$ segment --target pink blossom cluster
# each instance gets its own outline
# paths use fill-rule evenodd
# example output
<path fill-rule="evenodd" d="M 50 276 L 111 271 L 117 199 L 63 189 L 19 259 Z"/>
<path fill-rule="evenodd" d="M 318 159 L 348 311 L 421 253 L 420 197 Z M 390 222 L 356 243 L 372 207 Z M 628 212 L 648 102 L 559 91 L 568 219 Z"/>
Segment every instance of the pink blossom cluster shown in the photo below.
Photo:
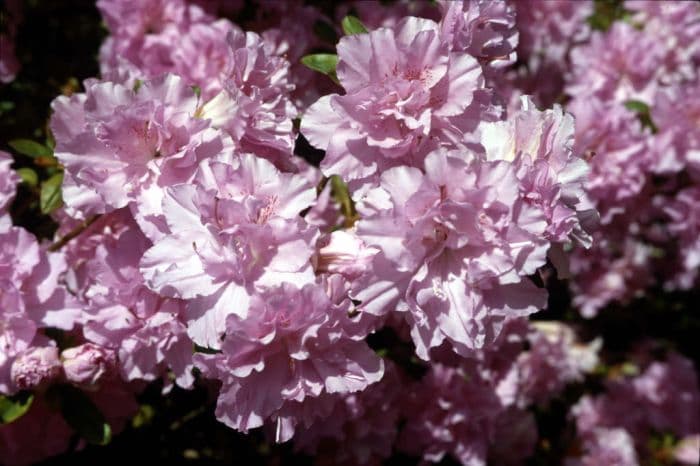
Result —
<path fill-rule="evenodd" d="M 591 171 L 585 188 L 601 215 L 601 227 L 594 235 L 593 249 L 575 251 L 572 260 L 574 302 L 584 315 L 592 316 L 611 302 L 626 302 L 652 287 L 671 289 L 688 289 L 697 285 L 700 260 L 698 238 L 700 234 L 698 184 L 700 180 L 699 162 L 700 136 L 698 121 L 700 78 L 697 71 L 700 60 L 696 31 L 700 28 L 700 5 L 690 2 L 629 1 L 623 5 L 630 13 L 629 22 L 616 21 L 608 31 L 595 31 L 589 41 L 573 47 L 565 91 L 573 98 L 566 108 L 576 116 L 576 151 L 590 154 Z"/>
<path fill-rule="evenodd" d="M 522 93 L 531 94 L 536 102 L 540 105 L 548 106 L 555 102 L 559 101 L 564 87 L 564 75 L 570 66 L 569 55 L 573 47 L 588 40 L 592 31 L 586 20 L 594 13 L 594 2 L 562 0 L 512 0 L 508 2 L 515 8 L 519 38 L 517 50 L 518 58 L 524 65 L 508 71 L 503 84 L 503 94 L 511 101 Z"/>
<path fill-rule="evenodd" d="M 69 448 L 75 433 L 58 411 L 50 407 L 41 396 L 55 386 L 68 383 L 85 391 L 87 397 L 100 409 L 113 432 L 119 432 L 137 409 L 134 398 L 135 388 L 122 381 L 116 374 L 116 356 L 110 349 L 78 338 L 77 331 L 85 321 L 83 304 L 73 295 L 68 281 L 70 258 L 65 251 L 54 252 L 49 243 L 38 241 L 34 235 L 23 228 L 13 225 L 9 210 L 19 179 L 10 168 L 12 161 L 10 154 L 0 151 L 0 396 L 6 397 L 29 392 L 35 393 L 28 412 L 15 422 L 0 426 L 0 454 L 4 464 L 13 465 L 29 464 L 60 453 Z M 67 347 L 52 337 L 57 332 L 76 337 L 75 343 Z"/>
<path fill-rule="evenodd" d="M 290 93 L 295 89 L 289 74 L 290 64 L 277 43 L 254 32 L 246 32 L 228 20 L 212 17 L 198 6 L 184 1 L 148 0 L 144 1 L 103 0 L 98 5 L 112 33 L 101 47 L 100 58 L 102 75 L 131 88 L 143 79 L 160 78 L 167 73 L 176 74 L 184 86 L 196 88 L 197 97 L 206 108 L 202 110 L 217 129 L 225 129 L 240 150 L 253 152 L 274 161 L 278 165 L 286 167 L 288 156 L 293 147 L 292 119 L 298 114 Z M 181 101 L 176 100 L 177 93 L 172 93 L 172 105 L 185 105 L 191 116 L 196 112 L 188 106 L 192 104 L 182 90 Z M 138 94 L 136 100 L 153 97 L 147 92 Z"/>
<path fill-rule="evenodd" d="M 217 18 L 217 13 L 229 16 L 243 10 L 244 2 L 211 0 L 196 1 L 180 0 L 151 0 L 143 1 L 99 0 L 98 6 L 111 33 L 100 49 L 100 63 L 103 77 L 114 73 L 156 77 L 167 72 L 178 74 L 190 85 L 198 85 L 204 98 L 211 98 L 224 88 L 232 94 L 231 98 L 242 108 L 238 113 L 268 127 L 285 126 L 281 120 L 296 116 L 298 110 L 306 107 L 321 95 L 336 89 L 333 83 L 313 72 L 299 62 L 311 49 L 324 46 L 323 40 L 312 32 L 317 22 L 331 23 L 320 10 L 299 0 L 279 2 L 257 1 L 247 2 L 256 14 L 239 26 L 225 18 Z M 282 140 L 291 128 L 279 128 L 278 139 Z"/>
<path fill-rule="evenodd" d="M 378 248 L 368 272 L 350 284 L 352 298 L 360 301 L 362 311 L 381 317 L 394 310 L 405 313 L 419 358 L 429 359 L 429 350 L 447 340 L 462 355 L 486 346 L 496 338 L 506 317 L 529 315 L 544 306 L 545 294 L 525 278 L 546 263 L 549 248 L 576 241 L 588 245 L 589 237 L 584 228 L 592 215 L 581 186 L 588 166 L 573 153 L 573 120 L 558 107 L 540 112 L 525 96 L 519 109 L 504 120 L 497 118 L 503 111 L 489 101 L 492 90 L 486 85 L 480 61 L 465 51 L 467 40 L 451 32 L 446 23 L 408 16 L 391 28 L 380 28 L 365 34 L 346 36 L 338 44 L 337 77 L 347 93 L 324 96 L 305 112 L 300 129 L 313 145 L 327 151 L 320 167 L 325 176 L 338 175 L 347 181 L 360 217 L 353 230 L 366 246 Z M 449 10 L 453 22 L 463 21 L 469 12 Z"/>
<path fill-rule="evenodd" d="M 10 154 L 0 151 L 0 165 L 3 169 L 0 181 L 0 266 L 0 313 L 0 323 L 2 331 L 0 335 L 0 391 L 4 394 L 13 394 L 20 390 L 31 389 L 41 386 L 60 376 L 62 372 L 62 366 L 59 360 L 59 351 L 54 341 L 46 337 L 40 330 L 48 327 L 71 330 L 80 319 L 80 306 L 59 282 L 68 267 L 64 255 L 48 252 L 46 244 L 40 244 L 32 234 L 23 228 L 13 226 L 9 211 L 9 204 L 13 197 L 18 178 L 9 166 L 13 162 Z"/>
<path fill-rule="evenodd" d="M 700 410 L 700 385 L 691 360 L 671 351 L 663 361 L 650 360 L 648 354 L 638 354 L 636 364 L 631 367 L 639 374 L 631 376 L 615 375 L 606 381 L 604 393 L 596 396 L 584 395 L 570 411 L 575 421 L 583 452 L 580 458 L 572 458 L 566 463 L 573 465 L 605 464 L 638 465 L 638 457 L 646 458 L 654 434 L 669 433 L 696 447 L 689 447 L 681 441 L 670 454 L 681 464 L 696 464 L 700 459 L 700 420 L 697 415 Z"/>
<path fill-rule="evenodd" d="M 384 375 L 380 381 L 369 386 L 363 391 L 336 398 L 332 402 L 326 418 L 317 420 L 297 435 L 294 440 L 295 448 L 316 457 L 317 464 L 360 465 L 371 465 L 380 464 L 392 454 L 392 449 L 397 439 L 397 425 L 403 417 L 401 410 L 404 408 L 403 389 L 407 377 L 391 362 L 387 362 Z"/>
<path fill-rule="evenodd" d="M 567 466 L 607 464 L 635 465 L 650 454 L 647 441 L 658 433 L 675 436 L 674 457 L 686 463 L 699 436 L 700 389 L 694 364 L 675 351 L 655 360 L 648 351 L 633 355 L 637 373 L 630 377 L 605 368 L 605 341 L 568 322 L 530 318 L 549 304 L 547 287 L 554 278 L 570 278 L 574 307 L 587 318 L 614 301 L 627 301 L 653 285 L 685 290 L 697 286 L 700 263 L 700 48 L 694 34 L 700 27 L 700 6 L 690 3 L 625 2 L 631 23 L 616 20 L 608 31 L 591 30 L 592 2 L 478 0 L 376 4 L 352 2 L 334 11 L 300 2 L 260 2 L 240 26 L 232 21 L 247 5 L 215 0 L 100 0 L 96 3 L 110 32 L 100 50 L 101 77 L 84 80 L 82 92 L 57 97 L 51 105 L 52 150 L 63 175 L 62 206 L 51 215 L 59 225 L 53 241 L 41 240 L 12 221 L 11 208 L 18 182 L 11 155 L 0 151 L 0 395 L 3 401 L 33 397 L 28 412 L 0 429 L 0 458 L 27 465 L 75 446 L 76 427 L 56 409 L 64 393 L 79 393 L 97 407 L 114 433 L 120 431 L 137 408 L 134 396 L 150 382 L 166 393 L 205 386 L 212 391 L 215 418 L 241 434 L 261 427 L 272 442 L 293 442 L 295 451 L 314 456 L 316 464 L 379 465 L 397 451 L 433 464 L 450 457 L 466 466 L 521 464 L 538 450 L 538 414 L 563 401 L 568 389 L 606 373 L 603 392 L 583 395 L 569 412 L 578 448 L 566 458 Z M 324 155 L 317 167 L 295 153 L 303 141 Z M 322 74 L 306 67 L 299 59 L 322 49 Z M 331 44 L 317 32 L 325 24 L 340 39 Z M 347 14 L 357 15 L 363 24 L 348 32 Z"/>
<path fill-rule="evenodd" d="M 63 247 L 61 256 L 69 266 L 61 278 L 80 309 L 78 334 L 88 347 L 67 353 L 76 360 L 65 371 L 79 383 L 96 383 L 108 370 L 78 366 L 108 364 L 125 380 L 157 380 L 171 374 L 178 386 L 191 387 L 195 366 L 200 376 L 221 381 L 216 414 L 224 423 L 242 432 L 271 422 L 278 442 L 291 438 L 297 426 L 310 427 L 328 408 L 382 380 L 385 362 L 367 346 L 365 338 L 396 311 L 409 327 L 418 356 L 428 361 L 430 350 L 445 342 L 463 357 L 491 347 L 508 319 L 530 314 L 545 306 L 546 293 L 526 278 L 546 263 L 549 248 L 589 239 L 582 225 L 589 213 L 581 187 L 587 165 L 573 153 L 573 121 L 559 106 L 542 112 L 524 97 L 520 111 L 505 119 L 483 74 L 506 54 L 513 61 L 512 8 L 449 3 L 440 22 L 414 17 L 339 41 L 337 75 L 347 94 L 322 97 L 303 114 L 301 132 L 326 154 L 320 170 L 324 176 L 339 175 L 347 182 L 360 218 L 351 229 L 335 231 L 324 221 L 322 196 L 316 206 L 316 174 L 292 154 L 291 104 L 287 62 L 260 35 L 244 32 L 225 20 L 214 20 L 196 6 L 178 2 L 103 2 L 99 5 L 112 32 L 102 49 L 103 78 L 85 81 L 85 92 L 54 100 L 52 125 L 56 156 L 65 168 L 61 237 L 83 224 L 79 238 Z M 488 25 L 486 37 L 477 26 L 482 8 Z M 194 54 L 202 63 L 215 69 L 192 65 Z M 198 44 L 189 51 L 183 49 L 190 39 Z M 497 15 L 508 16 L 505 30 Z M 318 215 L 300 216 L 310 208 Z"/>
<path fill-rule="evenodd" d="M 556 322 L 542 322 L 529 326 L 526 319 L 509 320 L 504 330 L 492 347 L 465 359 L 444 353 L 423 378 L 412 385 L 406 400 L 406 425 L 399 440 L 399 447 L 407 453 L 420 454 L 426 462 L 439 462 L 447 453 L 464 465 L 505 464 L 520 464 L 533 453 L 538 436 L 534 419 L 527 407 L 534 405 L 543 406 L 560 394 L 567 385 L 582 380 L 584 376 L 592 371 L 598 360 L 599 340 L 583 344 L 571 328 Z"/>
<path fill-rule="evenodd" d="M 326 419 L 317 421 L 295 438 L 295 446 L 316 455 L 318 464 L 379 464 L 390 455 L 393 446 L 403 453 L 422 457 L 425 462 L 439 462 L 448 454 L 463 464 L 485 464 L 487 459 L 502 464 L 519 464 L 533 452 L 537 438 L 535 420 L 527 408 L 533 404 L 544 404 L 558 395 L 565 386 L 578 381 L 586 374 L 591 372 L 598 359 L 598 342 L 582 343 L 571 328 L 557 323 L 529 326 L 526 319 L 510 319 L 497 341 L 487 350 L 475 352 L 468 358 L 457 356 L 444 345 L 436 354 L 435 360 L 423 375 L 417 378 L 400 372 L 397 366 L 388 363 L 382 380 L 356 395 L 350 395 L 332 405 Z M 534 349 L 526 350 L 527 345 L 548 338 L 551 350 L 564 357 L 544 361 Z M 538 393 L 535 401 L 522 386 L 560 385 L 546 394 Z M 399 433 L 395 427 L 398 423 L 405 425 Z"/>

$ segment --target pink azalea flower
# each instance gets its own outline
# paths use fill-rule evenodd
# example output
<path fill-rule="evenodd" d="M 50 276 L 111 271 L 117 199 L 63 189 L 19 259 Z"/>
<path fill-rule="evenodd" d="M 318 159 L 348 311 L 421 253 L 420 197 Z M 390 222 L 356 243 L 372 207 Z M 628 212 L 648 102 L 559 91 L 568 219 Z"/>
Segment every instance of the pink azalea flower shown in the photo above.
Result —
<path fill-rule="evenodd" d="M 643 32 L 624 22 L 615 22 L 607 32 L 598 31 L 592 34 L 590 42 L 574 48 L 571 52 L 572 67 L 569 72 L 571 78 L 566 88 L 567 94 L 576 96 L 593 95 L 603 99 L 613 99 L 620 102 L 632 99 L 651 103 L 659 85 L 657 79 L 663 70 L 664 48 L 661 43 Z"/>
<path fill-rule="evenodd" d="M 650 268 L 650 263 L 653 252 L 650 247 L 632 238 L 617 238 L 621 235 L 627 236 L 626 227 L 618 228 L 614 225 L 605 232 L 597 232 L 594 236 L 594 247 L 588 250 L 575 249 L 571 256 L 571 273 L 574 278 L 570 284 L 575 295 L 572 301 L 584 317 L 593 317 L 610 302 L 627 303 L 633 298 L 642 294 L 644 289 L 654 283 Z M 617 228 L 618 234 L 613 233 Z"/>
<path fill-rule="evenodd" d="M 109 29 L 120 35 L 135 37 L 141 35 L 160 31 L 167 23 L 187 24 L 199 22 L 211 17 L 205 14 L 198 6 L 188 6 L 187 2 L 183 0 L 98 0 L 97 4 Z"/>
<path fill-rule="evenodd" d="M 346 92 L 343 96 L 335 94 L 323 97 L 307 110 L 302 120 L 301 130 L 313 146 L 326 150 L 326 155 L 320 166 L 325 175 L 337 174 L 348 180 L 362 180 L 374 176 L 393 166 L 406 165 L 421 167 L 424 156 L 435 146 L 442 131 L 455 131 L 453 117 L 459 121 L 471 119 L 475 116 L 465 111 L 474 100 L 474 93 L 484 87 L 481 68 L 475 58 L 465 53 L 450 52 L 448 45 L 441 40 L 438 24 L 429 20 L 408 16 L 392 29 L 380 28 L 369 33 L 343 37 L 337 46 L 339 61 L 337 67 L 338 78 Z"/>
<path fill-rule="evenodd" d="M 502 160 L 513 161 L 518 167 L 526 198 L 545 213 L 547 224 L 546 238 L 554 242 L 568 242 L 571 236 L 588 247 L 592 240 L 584 227 L 590 228 L 596 214 L 586 197 L 583 187 L 588 171 L 588 164 L 573 153 L 574 133 L 574 121 L 571 115 L 563 112 L 558 104 L 551 110 L 539 111 L 528 97 L 522 97 L 520 109 L 505 121 L 483 123 L 481 141 L 485 149 L 487 160 Z"/>
<path fill-rule="evenodd" d="M 509 0 L 517 14 L 517 26 L 519 33 L 518 56 L 528 63 L 528 67 L 533 71 L 544 66 L 551 64 L 556 65 L 556 69 L 563 71 L 567 66 L 566 59 L 572 44 L 579 43 L 589 38 L 591 31 L 586 19 L 594 13 L 594 1 L 549 0 L 545 1 L 531 0 Z"/>
<path fill-rule="evenodd" d="M 245 32 L 227 19 L 216 20 L 194 5 L 189 5 L 179 0 L 170 4 L 152 0 L 143 5 L 133 6 L 130 1 L 111 1 L 102 3 L 102 10 L 113 33 L 101 48 L 102 76 L 119 75 L 124 67 L 143 79 L 155 79 L 166 73 L 172 73 L 181 77 L 185 84 L 198 87 L 204 102 L 213 100 L 199 116 L 209 118 L 208 113 L 213 113 L 214 127 L 225 129 L 242 149 L 273 160 L 280 168 L 291 170 L 290 162 L 294 141 L 292 122 L 298 111 L 289 99 L 294 87 L 290 82 L 288 57 L 273 42 L 253 32 Z M 130 6 L 141 11 L 142 17 L 134 21 L 148 23 L 140 28 L 121 23 L 134 12 L 126 12 L 123 17 L 117 16 Z"/>
<path fill-rule="evenodd" d="M 697 464 L 700 460 L 700 434 L 689 436 L 681 439 L 674 449 L 674 457 L 679 463 L 690 465 Z"/>
<path fill-rule="evenodd" d="M 136 310 L 120 305 L 100 309 L 87 319 L 84 332 L 86 338 L 116 353 L 123 378 L 127 380 L 144 380 L 151 381 L 165 376 L 169 368 L 175 376 L 177 384 L 188 389 L 195 380 L 191 372 L 193 367 L 192 358 L 193 346 L 181 317 L 184 307 L 179 301 L 168 299 L 164 300 L 152 293 L 144 292 L 144 297 L 135 303 Z"/>
<path fill-rule="evenodd" d="M 658 129 L 658 133 L 650 150 L 651 170 L 657 173 L 672 175 L 688 168 L 696 180 L 700 179 L 700 115 L 700 78 L 682 85 L 672 86 L 658 93 L 651 109 L 651 118 Z"/>
<path fill-rule="evenodd" d="M 213 127 L 223 129 L 233 138 L 240 150 L 253 153 L 261 157 L 269 159 L 279 167 L 288 171 L 295 171 L 290 160 L 293 150 L 295 136 L 293 132 L 292 120 L 298 112 L 288 97 L 294 87 L 289 81 L 288 71 L 289 63 L 286 59 L 275 55 L 271 44 L 253 32 L 245 32 L 234 28 L 229 33 L 225 45 L 227 49 L 226 66 L 219 71 L 222 91 L 205 103 L 200 112 L 202 117 L 210 119 Z"/>
<path fill-rule="evenodd" d="M 0 313 L 0 328 L 3 330 L 0 333 L 0 365 L 0 393 L 7 394 L 13 393 L 15 389 L 11 374 L 11 370 L 12 364 L 16 357 L 29 348 L 32 341 L 36 333 L 36 324 L 23 313 L 19 312 L 9 312 L 5 310 L 11 305 L 17 305 L 17 296 L 8 296 L 10 293 L 4 292 L 0 294 L 0 303 L 3 307 L 2 315 Z M 3 287 L 7 283 L 2 283 Z"/>
<path fill-rule="evenodd" d="M 588 163 L 590 167 L 585 186 L 586 191 L 600 213 L 601 223 L 608 224 L 617 216 L 627 210 L 626 206 L 640 195 L 647 180 L 649 168 L 652 160 L 650 133 L 644 131 L 636 115 L 614 102 L 585 98 L 576 98 L 566 106 L 576 120 L 575 143 L 574 150 L 576 154 L 590 154 Z"/>
<path fill-rule="evenodd" d="M 248 315 L 244 318 L 232 313 L 226 320 L 226 335 L 221 346 L 221 355 L 198 355 L 198 366 L 205 376 L 223 380 L 216 410 L 217 418 L 231 427 L 244 432 L 263 425 L 265 420 L 282 410 L 286 404 L 298 402 L 328 394 L 357 392 L 382 378 L 384 364 L 364 342 L 351 339 L 345 334 L 340 317 L 347 313 L 348 309 L 334 307 L 323 289 L 315 285 L 309 284 L 300 289 L 287 283 L 251 296 Z M 283 441 L 291 437 L 294 426 L 278 422 L 276 438 Z"/>
<path fill-rule="evenodd" d="M 427 360 L 429 348 L 438 346 L 447 339 L 456 351 L 464 354 L 487 345 L 496 338 L 506 316 L 528 315 L 544 305 L 545 293 L 522 279 L 545 263 L 549 243 L 544 238 L 546 223 L 542 212 L 526 203 L 520 196 L 515 168 L 508 162 L 480 162 L 463 160 L 463 154 L 437 151 L 426 157 L 426 175 L 414 168 L 399 167 L 388 170 L 381 176 L 381 186 L 369 192 L 358 207 L 362 216 L 358 226 L 358 235 L 368 245 L 378 247 L 381 251 L 374 263 L 374 272 L 378 278 L 368 288 L 360 281 L 354 295 L 369 313 L 383 313 L 400 303 L 401 308 L 411 310 L 407 315 L 418 355 Z"/>
<path fill-rule="evenodd" d="M 245 25 L 258 33 L 265 42 L 274 46 L 274 54 L 280 57 L 284 57 L 289 63 L 289 82 L 293 84 L 292 96 L 294 104 L 301 112 L 323 95 L 338 91 L 338 87 L 327 77 L 310 69 L 301 63 L 301 58 L 318 48 L 329 45 L 315 31 L 317 22 L 334 23 L 331 19 L 326 17 L 317 7 L 305 4 L 303 0 L 290 0 L 283 2 L 274 2 L 262 1 L 257 4 L 255 9 L 256 13 L 254 20 Z"/>
<path fill-rule="evenodd" d="M 602 340 L 596 339 L 586 345 L 578 341 L 574 332 L 570 327 L 555 321 L 551 322 L 538 321 L 532 323 L 532 329 L 529 335 L 530 350 L 524 352 L 519 355 L 513 367 L 517 384 L 514 391 L 517 397 L 519 406 L 526 406 L 531 403 L 543 404 L 561 392 L 569 384 L 582 381 L 587 373 L 592 372 L 598 363 L 598 352 L 602 345 Z"/>
<path fill-rule="evenodd" d="M 67 280 L 71 289 L 83 303 L 83 333 L 88 342 L 100 346 L 93 351 L 114 352 L 117 358 L 116 364 L 119 371 L 126 380 L 154 380 L 163 376 L 168 369 L 172 371 L 179 385 L 187 387 L 193 382 L 192 369 L 192 343 L 187 334 L 184 322 L 184 302 L 174 299 L 160 297 L 147 288 L 139 270 L 139 261 L 151 243 L 142 233 L 125 208 L 102 216 L 81 234 L 81 241 L 68 243 L 67 256 L 72 268 Z"/>
<path fill-rule="evenodd" d="M 592 435 L 595 436 L 598 429 L 624 429 L 631 437 L 638 452 L 645 452 L 651 432 L 668 432 L 680 437 L 697 434 L 700 430 L 700 423 L 696 414 L 700 408 L 700 388 L 696 371 L 691 361 L 676 353 L 670 353 L 665 361 L 651 361 L 640 375 L 608 380 L 606 384 L 606 391 L 596 397 L 586 395 L 573 407 L 571 412 L 576 421 L 577 431 L 584 439 Z"/>
<path fill-rule="evenodd" d="M 440 27 L 443 40 L 455 51 L 464 51 L 479 59 L 486 74 L 493 74 L 496 70 L 514 64 L 516 59 L 515 49 L 518 43 L 518 31 L 515 26 L 515 7 L 504 0 L 491 1 L 487 0 L 467 0 L 463 1 L 441 1 L 440 6 L 443 11 L 443 16 L 440 22 Z"/>
<path fill-rule="evenodd" d="M 216 156 L 230 146 L 230 139 L 210 127 L 208 121 L 196 117 L 199 101 L 193 90 L 177 76 L 167 75 L 144 83 L 136 91 L 119 83 L 91 81 L 86 82 L 87 93 L 57 98 L 53 103 L 52 129 L 56 139 L 56 156 L 66 168 L 69 188 L 63 195 L 69 209 L 81 210 L 84 215 L 109 212 L 130 205 L 145 230 L 152 238 L 159 235 L 164 223 L 160 218 L 159 201 L 163 187 L 174 183 L 190 181 L 200 161 Z"/>
<path fill-rule="evenodd" d="M 491 381 L 478 369 L 456 368 L 434 363 L 424 378 L 413 386 L 409 392 L 403 410 L 407 419 L 398 444 L 401 451 L 422 456 L 424 462 L 439 463 L 448 454 L 464 466 L 485 465 L 489 456 L 500 457 L 504 464 L 522 464 L 523 459 L 532 454 L 534 437 L 533 433 L 534 423 L 523 412 L 504 409 L 494 391 Z M 507 453 L 494 453 L 489 450 L 503 450 L 500 438 L 518 448 Z"/>
<path fill-rule="evenodd" d="M 168 72 L 173 63 L 171 56 L 173 49 L 173 40 L 182 38 L 191 26 L 203 23 L 214 22 L 213 18 L 196 5 L 188 5 L 185 0 L 99 0 L 97 5 L 108 28 L 112 34 L 103 44 L 100 50 L 100 62 L 102 74 L 106 75 L 125 61 L 144 71 L 149 78 Z"/>
<path fill-rule="evenodd" d="M 189 334 L 197 344 L 212 348 L 219 348 L 227 315 L 234 313 L 244 317 L 247 313 L 248 301 L 257 287 L 274 286 L 287 280 L 301 285 L 315 281 L 311 261 L 317 230 L 304 222 L 299 213 L 310 205 L 315 195 L 314 187 L 303 177 L 279 172 L 269 161 L 250 155 L 242 155 L 238 166 L 216 162 L 203 166 L 196 178 L 198 185 L 177 185 L 167 189 L 163 204 L 163 210 L 171 232 L 144 254 L 141 264 L 141 270 L 149 287 L 162 295 L 188 299 Z"/>
<path fill-rule="evenodd" d="M 633 13 L 631 20 L 638 25 L 642 25 L 646 34 L 664 46 L 665 50 L 664 66 L 671 75 L 674 82 L 687 81 L 694 81 L 698 79 L 698 66 L 700 62 L 700 45 L 696 39 L 700 33 L 700 6 L 693 2 L 659 2 L 652 0 L 626 0 L 624 4 L 625 8 Z"/>

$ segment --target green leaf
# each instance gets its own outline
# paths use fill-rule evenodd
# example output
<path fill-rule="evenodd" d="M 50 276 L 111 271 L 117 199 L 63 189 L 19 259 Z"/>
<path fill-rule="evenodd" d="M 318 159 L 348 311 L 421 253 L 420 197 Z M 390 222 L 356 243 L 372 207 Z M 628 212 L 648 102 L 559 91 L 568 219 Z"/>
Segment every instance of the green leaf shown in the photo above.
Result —
<path fill-rule="evenodd" d="M 16 139 L 8 142 L 13 149 L 19 153 L 33 158 L 40 157 L 53 157 L 53 152 L 50 148 L 29 139 Z"/>
<path fill-rule="evenodd" d="M 648 105 L 642 101 L 634 100 L 629 100 L 624 103 L 626 108 L 632 111 L 639 113 L 649 113 L 650 110 Z"/>
<path fill-rule="evenodd" d="M 40 206 L 42 213 L 49 214 L 62 205 L 62 200 L 61 187 L 63 179 L 63 173 L 56 173 L 47 180 L 42 183 L 40 197 Z"/>
<path fill-rule="evenodd" d="M 319 19 L 314 23 L 313 27 L 313 31 L 316 36 L 320 39 L 330 44 L 335 44 L 338 40 L 336 31 L 332 25 L 325 21 Z"/>
<path fill-rule="evenodd" d="M 75 430 L 78 434 L 90 443 L 100 445 L 107 445 L 111 440 L 111 428 L 98 408 L 84 392 L 77 388 L 70 385 L 53 386 L 54 394 L 58 400 L 62 416 L 69 426 Z"/>
<path fill-rule="evenodd" d="M 344 17 L 341 23 L 343 30 L 346 35 L 351 35 L 367 33 L 368 31 L 366 28 L 358 18 L 354 16 L 349 15 Z"/>
<path fill-rule="evenodd" d="M 302 57 L 301 63 L 313 70 L 320 72 L 329 76 L 334 82 L 339 83 L 335 70 L 338 62 L 338 56 L 334 54 L 313 54 Z"/>
<path fill-rule="evenodd" d="M 16 170 L 17 174 L 19 175 L 22 180 L 22 182 L 32 187 L 36 187 L 39 181 L 37 173 L 31 168 L 25 167 Z"/>
<path fill-rule="evenodd" d="M 34 398 L 32 394 L 28 392 L 20 392 L 20 393 L 11 397 L 0 395 L 0 424 L 8 424 L 16 420 L 25 414 L 29 409 L 32 404 Z"/>
<path fill-rule="evenodd" d="M 658 129 L 651 118 L 650 107 L 645 103 L 641 101 L 635 100 L 627 100 L 624 104 L 627 109 L 636 113 L 638 118 L 644 127 L 650 128 L 653 133 L 657 133 Z"/>

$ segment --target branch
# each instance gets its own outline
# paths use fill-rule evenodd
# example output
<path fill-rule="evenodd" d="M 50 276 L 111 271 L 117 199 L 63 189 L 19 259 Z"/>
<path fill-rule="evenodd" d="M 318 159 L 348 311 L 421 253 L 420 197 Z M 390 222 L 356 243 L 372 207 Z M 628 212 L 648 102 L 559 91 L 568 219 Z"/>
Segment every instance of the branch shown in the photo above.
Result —
<path fill-rule="evenodd" d="M 49 246 L 48 251 L 53 252 L 57 251 L 67 244 L 71 240 L 78 236 L 98 219 L 101 215 L 97 214 L 90 217 L 72 230 L 56 242 Z"/>

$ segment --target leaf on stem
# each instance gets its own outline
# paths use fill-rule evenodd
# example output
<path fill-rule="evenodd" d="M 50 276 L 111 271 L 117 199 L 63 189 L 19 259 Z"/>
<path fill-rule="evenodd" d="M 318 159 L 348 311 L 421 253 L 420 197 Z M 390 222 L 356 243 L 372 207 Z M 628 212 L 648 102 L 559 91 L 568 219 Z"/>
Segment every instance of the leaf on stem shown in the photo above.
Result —
<path fill-rule="evenodd" d="M 39 143 L 28 139 L 16 139 L 8 142 L 9 146 L 19 153 L 33 158 L 44 157 L 53 157 L 53 152 L 50 148 Z"/>
<path fill-rule="evenodd" d="M 336 73 L 336 68 L 338 61 L 338 56 L 334 54 L 313 54 L 302 57 L 301 62 L 303 64 L 312 70 L 320 72 L 330 77 L 335 83 L 339 84 L 339 82 Z"/>
<path fill-rule="evenodd" d="M 63 173 L 60 172 L 53 175 L 48 179 L 42 183 L 40 197 L 40 206 L 42 213 L 49 214 L 61 206 L 63 202 L 62 197 L 61 189 L 63 178 Z"/>
<path fill-rule="evenodd" d="M 367 33 L 368 31 L 366 28 L 358 18 L 354 16 L 349 15 L 344 17 L 341 24 L 343 30 L 346 35 L 351 35 Z"/>
<path fill-rule="evenodd" d="M 32 394 L 27 392 L 21 392 L 18 394 L 10 397 L 2 395 L 0 395 L 0 424 L 8 424 L 16 420 L 25 414 L 31 406 L 34 398 Z"/>

